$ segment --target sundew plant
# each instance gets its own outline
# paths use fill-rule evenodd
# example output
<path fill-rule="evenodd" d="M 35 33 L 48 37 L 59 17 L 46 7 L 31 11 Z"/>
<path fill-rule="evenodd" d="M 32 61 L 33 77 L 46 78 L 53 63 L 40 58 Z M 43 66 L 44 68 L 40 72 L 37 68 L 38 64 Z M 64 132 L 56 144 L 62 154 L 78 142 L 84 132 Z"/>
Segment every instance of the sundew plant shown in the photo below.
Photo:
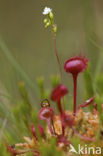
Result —
<path fill-rule="evenodd" d="M 57 49 L 56 39 L 58 28 L 56 23 L 55 25 L 55 20 L 53 11 L 50 7 L 45 7 L 42 13 L 44 18 L 44 26 L 47 31 L 50 30 L 54 45 L 54 54 L 57 60 L 57 64 L 59 71 L 58 75 L 51 77 L 52 90 L 48 91 L 44 89 L 44 78 L 42 77 L 38 78 L 37 81 L 38 87 L 40 91 L 40 102 L 39 109 L 34 107 L 30 102 L 28 92 L 24 81 L 20 81 L 18 86 L 21 97 L 21 99 L 15 106 L 11 107 L 4 107 L 0 104 L 0 118 L 1 122 L 0 139 L 0 156 L 62 156 L 70 156 L 81 155 L 85 156 L 92 155 L 96 156 L 99 155 L 103 156 L 103 150 L 102 152 L 103 144 L 103 104 L 102 90 L 103 78 L 99 73 L 96 78 L 92 76 L 92 74 L 90 66 L 93 66 L 89 60 L 83 53 L 78 55 L 68 56 L 66 60 L 64 60 L 64 66 L 60 65 L 62 64 L 60 60 L 59 53 Z M 86 97 L 87 99 L 81 104 L 77 103 L 78 91 L 78 77 L 81 77 L 82 74 L 83 76 L 87 94 Z M 72 79 L 72 84 L 64 84 L 63 77 L 63 69 L 68 79 Z M 69 89 L 69 85 L 73 85 L 73 95 L 72 100 L 70 100 L 68 94 L 72 94 L 71 90 Z M 22 72 L 19 66 L 15 62 L 15 66 Z M 29 81 L 27 76 L 23 72 L 23 74 L 27 81 Z M 2 44 L 2 46 L 5 51 L 6 45 Z M 68 109 L 70 104 L 72 109 Z M 13 58 L 11 58 L 11 59 L 13 63 Z"/>

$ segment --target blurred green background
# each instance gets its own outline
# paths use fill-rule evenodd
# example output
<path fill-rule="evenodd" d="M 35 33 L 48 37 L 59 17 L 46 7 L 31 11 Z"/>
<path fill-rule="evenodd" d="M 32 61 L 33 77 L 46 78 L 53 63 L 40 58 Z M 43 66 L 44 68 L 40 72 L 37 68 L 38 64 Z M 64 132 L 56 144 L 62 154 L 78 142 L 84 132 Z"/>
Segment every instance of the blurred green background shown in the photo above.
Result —
<path fill-rule="evenodd" d="M 36 78 L 40 76 L 45 76 L 45 85 L 48 89 L 50 86 L 50 76 L 58 73 L 58 66 L 54 52 L 52 37 L 51 32 L 44 28 L 43 20 L 44 18 L 42 14 L 43 10 L 45 6 L 52 8 L 55 16 L 55 22 L 58 26 L 57 41 L 57 46 L 62 66 L 63 67 L 65 60 L 72 56 L 77 55 L 80 53 L 86 56 L 90 60 L 91 64 L 92 74 L 97 74 L 96 71 L 97 68 L 102 71 L 102 66 L 100 67 L 98 63 L 102 62 L 102 49 L 97 47 L 99 46 L 102 47 L 103 35 L 103 1 L 91 0 L 8 0 L 0 0 L 0 36 L 12 55 L 28 76 L 30 79 L 32 85 L 32 89 L 29 89 L 31 98 L 35 101 L 36 95 L 36 89 L 32 90 L 36 82 Z M 24 79 L 21 74 L 14 66 L 8 58 L 3 49 L 1 42 L 0 51 L 0 85 L 1 91 L 6 89 L 8 93 L 14 98 L 18 98 L 18 90 L 17 85 L 18 81 Z M 82 76 L 79 76 L 78 92 L 79 102 L 83 102 L 83 96 L 81 96 L 85 91 Z M 71 94 L 68 96 L 72 96 L 72 78 L 63 71 L 63 83 L 67 85 L 69 89 Z M 27 82 L 27 87 L 29 86 Z"/>

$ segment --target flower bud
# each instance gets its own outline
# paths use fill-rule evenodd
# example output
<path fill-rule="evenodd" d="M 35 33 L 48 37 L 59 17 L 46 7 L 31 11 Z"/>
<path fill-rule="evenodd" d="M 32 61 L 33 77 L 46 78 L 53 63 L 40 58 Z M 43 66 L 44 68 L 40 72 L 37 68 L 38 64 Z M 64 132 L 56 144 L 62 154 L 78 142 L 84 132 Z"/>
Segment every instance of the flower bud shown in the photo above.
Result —
<path fill-rule="evenodd" d="M 57 31 L 57 25 L 54 25 L 53 28 L 53 32 L 56 33 Z"/>
<path fill-rule="evenodd" d="M 49 22 L 46 23 L 45 28 L 49 27 L 51 24 L 50 20 Z"/>
<path fill-rule="evenodd" d="M 54 16 L 52 12 L 49 13 L 49 17 L 52 21 L 54 17 Z"/>
<path fill-rule="evenodd" d="M 45 24 L 49 21 L 48 20 L 46 17 L 44 20 L 44 24 Z"/>

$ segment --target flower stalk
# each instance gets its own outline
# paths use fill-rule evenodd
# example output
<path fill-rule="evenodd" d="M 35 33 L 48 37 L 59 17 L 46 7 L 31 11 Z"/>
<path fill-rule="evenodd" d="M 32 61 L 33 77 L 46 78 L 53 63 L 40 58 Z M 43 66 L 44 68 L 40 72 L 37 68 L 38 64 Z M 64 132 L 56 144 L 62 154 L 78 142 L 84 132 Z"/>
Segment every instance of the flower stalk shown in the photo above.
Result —
<path fill-rule="evenodd" d="M 78 74 L 84 71 L 87 67 L 88 60 L 86 58 L 79 56 L 75 57 L 74 57 L 67 60 L 64 65 L 64 68 L 67 73 L 71 73 L 73 78 L 74 88 L 74 99 L 73 110 L 74 116 L 76 114 L 76 110 L 77 98 L 77 78 Z"/>
<path fill-rule="evenodd" d="M 60 61 L 57 49 L 56 40 L 57 26 L 54 22 L 54 15 L 52 11 L 53 10 L 47 7 L 45 7 L 43 13 L 43 15 L 46 15 L 46 18 L 44 20 L 45 28 L 50 27 L 51 27 L 51 30 L 53 35 L 54 49 L 55 53 L 59 68 L 60 77 L 60 81 L 62 84 L 62 70 Z"/>
<path fill-rule="evenodd" d="M 76 112 L 76 108 L 77 96 L 77 75 L 73 75 L 73 79 L 74 89 L 74 101 L 73 108 L 74 116 Z"/>

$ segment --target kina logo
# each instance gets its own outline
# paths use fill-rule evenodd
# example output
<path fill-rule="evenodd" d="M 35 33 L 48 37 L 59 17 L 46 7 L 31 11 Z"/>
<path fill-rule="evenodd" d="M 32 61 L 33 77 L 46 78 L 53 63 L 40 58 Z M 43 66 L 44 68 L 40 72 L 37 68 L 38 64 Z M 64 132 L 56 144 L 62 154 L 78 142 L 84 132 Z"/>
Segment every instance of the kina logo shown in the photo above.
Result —
<path fill-rule="evenodd" d="M 75 147 L 71 144 L 70 143 L 70 148 L 69 152 L 71 153 L 80 154 L 94 154 L 98 155 L 102 154 L 102 150 L 101 147 L 89 147 L 86 145 L 82 146 L 79 144 L 78 143 L 78 147 L 76 150 Z"/>

